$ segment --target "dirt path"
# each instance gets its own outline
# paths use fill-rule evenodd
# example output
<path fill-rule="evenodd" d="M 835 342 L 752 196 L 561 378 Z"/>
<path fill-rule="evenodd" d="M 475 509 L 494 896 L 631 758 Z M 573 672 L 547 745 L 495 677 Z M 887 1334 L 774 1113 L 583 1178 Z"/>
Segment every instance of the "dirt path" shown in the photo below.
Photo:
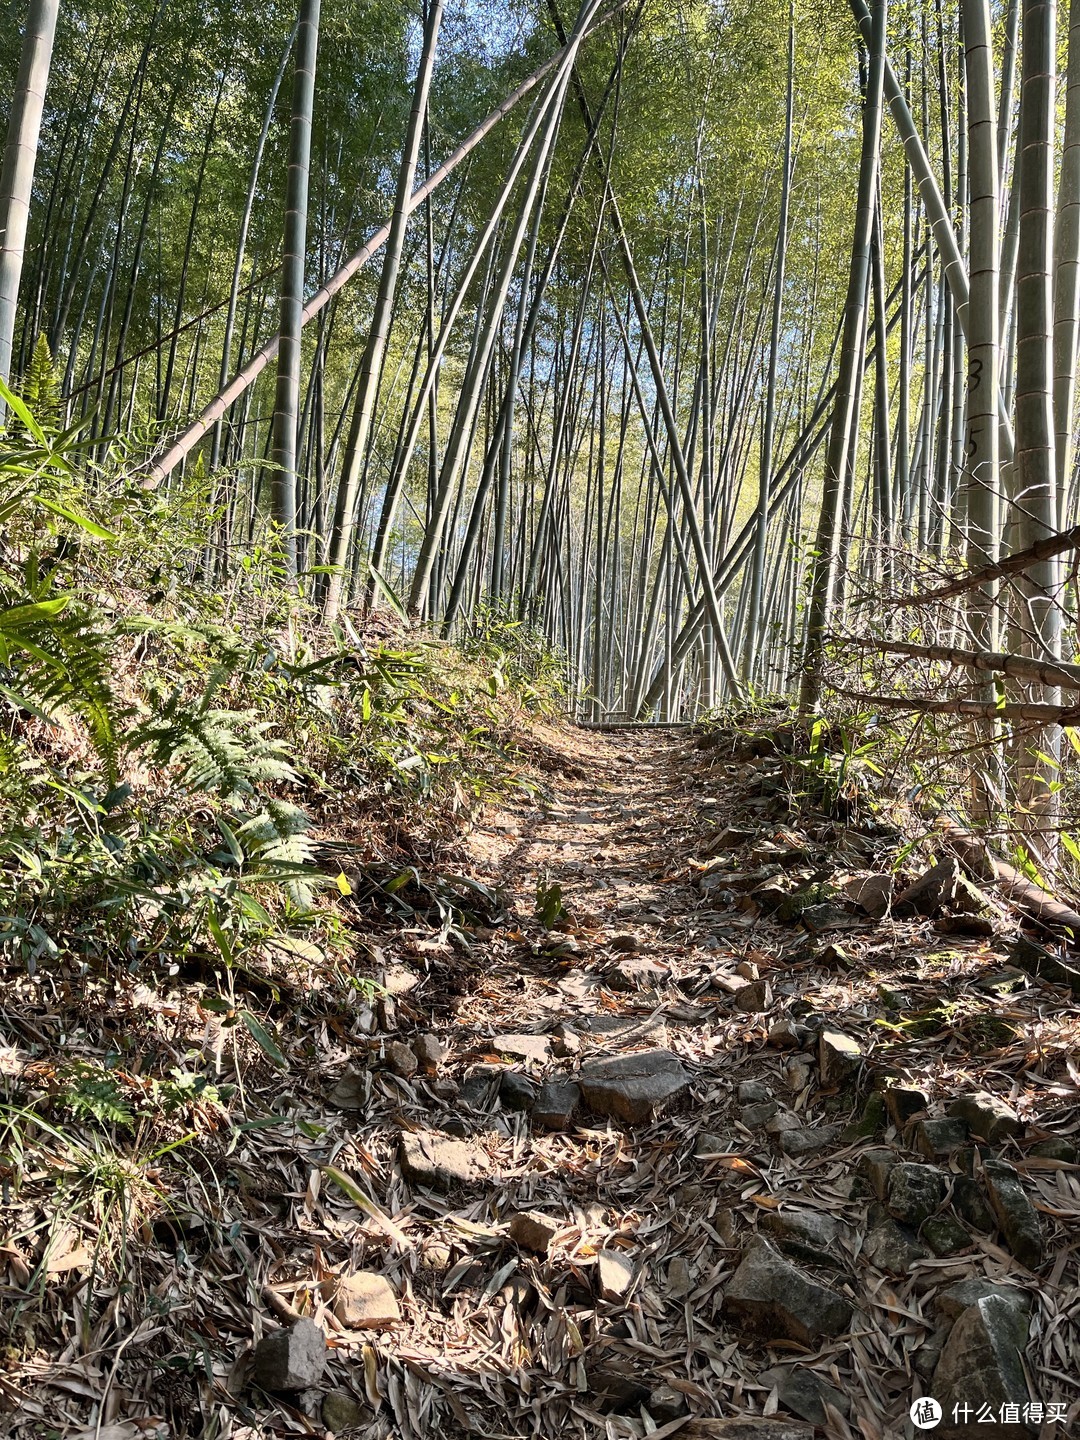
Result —
<path fill-rule="evenodd" d="M 1017 1404 L 1031 1423 L 940 1428 L 938 1434 L 1029 1437 L 1041 1432 L 1032 1404 L 1069 1421 L 1041 1426 L 1042 1440 L 1065 1440 L 1080 1405 L 1080 1327 L 1077 1006 L 1067 993 L 1002 965 L 1000 938 L 943 937 L 927 917 L 874 919 L 849 896 L 887 890 L 897 842 L 884 830 L 791 813 L 783 761 L 700 751 L 681 735 L 656 731 L 602 733 L 536 729 L 527 763 L 548 797 L 487 814 L 469 838 L 473 872 L 459 880 L 452 926 L 380 924 L 371 941 L 384 992 L 358 991 L 348 1012 L 311 1000 L 289 1041 L 290 1070 L 249 1079 L 252 1110 L 281 1120 L 205 1141 L 187 1189 L 139 1240 L 138 1288 L 119 1294 L 83 1347 L 44 1356 L 18 1378 L 25 1402 L 6 1434 L 96 1437 L 52 1420 L 70 1396 L 107 1393 L 98 1430 L 108 1440 L 163 1440 L 195 1433 L 225 1440 L 303 1433 L 394 1440 L 681 1436 L 686 1440 L 886 1440 L 913 1435 L 909 1406 L 929 1393 L 945 1406 Z M 81 1281 L 52 1286 L 61 1330 Z"/>

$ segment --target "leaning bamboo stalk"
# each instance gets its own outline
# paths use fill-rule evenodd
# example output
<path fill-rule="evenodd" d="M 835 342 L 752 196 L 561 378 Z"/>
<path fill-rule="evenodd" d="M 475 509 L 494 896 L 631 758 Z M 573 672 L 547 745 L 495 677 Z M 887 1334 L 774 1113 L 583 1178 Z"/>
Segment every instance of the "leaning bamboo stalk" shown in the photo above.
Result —
<path fill-rule="evenodd" d="M 275 334 L 249 361 L 227 386 L 183 429 L 163 455 L 148 465 L 142 484 L 143 489 L 154 489 L 166 479 L 240 396 L 248 389 L 277 354 L 279 337 Z M 536 69 L 462 141 L 447 159 L 413 192 L 409 204 L 410 213 L 427 199 L 486 137 L 564 58 L 568 47 L 563 47 Z M 373 234 L 304 305 L 300 323 L 305 326 L 353 277 L 387 241 L 392 227 L 390 221 Z M 617 0 L 610 10 L 596 19 L 586 32 L 591 35 L 627 7 L 629 0 Z"/>
<path fill-rule="evenodd" d="M 942 662 L 978 671 L 1006 675 L 1017 679 L 1039 682 L 1047 685 L 1080 690 L 1080 666 L 1069 663 L 1044 661 L 1037 658 L 992 651 L 983 652 L 948 646 L 928 645 L 860 636 L 832 635 L 831 639 L 839 643 L 874 649 L 882 653 L 901 655 L 910 658 Z"/>

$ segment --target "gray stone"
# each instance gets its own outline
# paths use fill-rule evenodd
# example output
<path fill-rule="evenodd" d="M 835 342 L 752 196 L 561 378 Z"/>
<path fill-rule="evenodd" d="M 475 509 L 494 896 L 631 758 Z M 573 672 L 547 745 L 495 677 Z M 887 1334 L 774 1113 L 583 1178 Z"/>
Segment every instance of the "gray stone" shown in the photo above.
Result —
<path fill-rule="evenodd" d="M 946 1182 L 941 1172 L 931 1166 L 912 1163 L 902 1163 L 893 1167 L 889 1175 L 886 1200 L 888 1211 L 895 1219 L 916 1228 L 931 1216 L 941 1204 L 945 1196 Z"/>
<path fill-rule="evenodd" d="M 873 1192 L 879 1201 L 884 1201 L 887 1193 L 888 1177 L 894 1167 L 900 1163 L 895 1151 L 880 1148 L 867 1151 L 860 1155 L 856 1164 L 856 1172 L 868 1181 Z"/>
<path fill-rule="evenodd" d="M 917 1088 L 900 1086 L 890 1086 L 884 1093 L 885 1106 L 893 1123 L 902 1131 L 912 1117 L 927 1109 L 930 1099 L 925 1092 Z"/>
<path fill-rule="evenodd" d="M 844 1143 L 852 1143 L 860 1139 L 872 1138 L 884 1129 L 886 1120 L 885 1103 L 880 1093 L 874 1092 L 868 1096 L 861 1115 L 846 1126 L 843 1135 Z"/>
<path fill-rule="evenodd" d="M 445 1058 L 448 1052 L 448 1046 L 435 1035 L 430 1033 L 417 1037 L 413 1042 L 413 1051 L 420 1066 L 428 1073 L 433 1073 Z"/>
<path fill-rule="evenodd" d="M 894 890 L 894 880 L 891 875 L 869 874 L 855 878 L 844 885 L 844 892 L 848 899 L 873 918 L 880 919 L 886 914 L 891 904 Z"/>
<path fill-rule="evenodd" d="M 972 1277 L 956 1283 L 935 1296 L 935 1308 L 944 1319 L 954 1321 L 966 1310 L 981 1300 L 990 1297 L 1018 1307 L 1024 1315 L 1030 1310 L 1032 1301 L 1029 1293 L 1016 1287 L 997 1284 L 982 1277 Z"/>
<path fill-rule="evenodd" d="M 581 1099 L 580 1087 L 572 1081 L 550 1081 L 541 1086 L 532 1108 L 531 1119 L 535 1125 L 551 1131 L 562 1131 L 568 1129 Z"/>
<path fill-rule="evenodd" d="M 862 1057 L 862 1048 L 853 1038 L 831 1028 L 823 1028 L 819 1036 L 819 1061 L 822 1085 L 828 1087 L 844 1085 L 852 1079 L 858 1071 Z"/>
<path fill-rule="evenodd" d="M 862 1251 L 874 1266 L 891 1274 L 901 1276 L 906 1275 L 915 1263 L 929 1258 L 930 1252 L 909 1228 L 902 1226 L 885 1215 L 873 1223 L 866 1236 Z"/>
<path fill-rule="evenodd" d="M 598 1258 L 598 1274 L 600 1295 L 605 1301 L 614 1302 L 623 1299 L 628 1292 L 633 1280 L 634 1268 L 632 1259 L 623 1251 L 611 1249 L 601 1249 Z"/>
<path fill-rule="evenodd" d="M 253 1380 L 257 1386 L 272 1393 L 285 1393 L 303 1390 L 318 1384 L 326 1366 L 326 1343 L 323 1331 L 311 1319 L 301 1318 L 288 1328 L 277 1331 L 259 1341 L 255 1348 L 253 1362 Z"/>
<path fill-rule="evenodd" d="M 1015 1168 L 1001 1161 L 985 1161 L 983 1175 L 991 1208 L 1011 1253 L 1023 1264 L 1032 1269 L 1041 1264 L 1043 1256 L 1043 1235 L 1041 1223 Z"/>
<path fill-rule="evenodd" d="M 778 1144 L 783 1153 L 793 1158 L 803 1158 L 820 1152 L 839 1142 L 845 1127 L 839 1124 L 802 1127 L 786 1130 L 779 1135 Z"/>
<path fill-rule="evenodd" d="M 466 1077 L 462 1083 L 460 1093 L 462 1101 L 471 1108 L 479 1110 L 487 1110 L 494 1098 L 496 1085 L 501 1077 L 499 1072 L 492 1070 L 474 1072 Z"/>
<path fill-rule="evenodd" d="M 932 1394 L 942 1407 L 946 1425 L 939 1433 L 953 1440 L 990 1436 L 1005 1440 L 1033 1432 L 1024 1424 L 977 1423 L 977 1415 L 982 1406 L 989 1406 L 991 1414 L 997 1415 L 1005 1404 L 1026 1405 L 1030 1400 L 1020 1354 L 1027 1342 L 1027 1321 L 1018 1307 L 992 1296 L 981 1299 L 961 1313 L 951 1331 L 934 1374 Z M 954 1406 L 970 1407 L 960 1413 L 969 1417 L 953 1424 Z"/>
<path fill-rule="evenodd" d="M 958 1119 L 944 1118 L 921 1118 L 912 1125 L 910 1139 L 913 1146 L 930 1161 L 946 1158 L 967 1143 L 969 1132 L 966 1122 Z"/>
<path fill-rule="evenodd" d="M 793 1093 L 798 1094 L 810 1084 L 813 1074 L 813 1058 L 807 1055 L 792 1055 L 784 1062 L 784 1077 L 789 1088 Z"/>
<path fill-rule="evenodd" d="M 642 1017 L 602 1014 L 576 1016 L 575 1023 L 582 1033 L 595 1039 L 608 1039 L 626 1043 L 634 1041 L 659 1047 L 666 1047 L 669 1038 L 666 1023 L 662 1016 L 653 1015 Z"/>
<path fill-rule="evenodd" d="M 981 1188 L 975 1180 L 966 1175 L 960 1175 L 954 1178 L 952 1201 L 954 1207 L 962 1219 L 975 1228 L 983 1232 L 990 1232 L 996 1228 L 996 1220 Z"/>
<path fill-rule="evenodd" d="M 335 1277 L 323 1284 L 324 1298 L 331 1301 L 334 1317 L 348 1329 L 373 1329 L 386 1328 L 400 1322 L 401 1314 L 397 1296 L 384 1276 L 371 1272 L 362 1271 Z"/>
<path fill-rule="evenodd" d="M 660 1385 L 651 1392 L 646 1407 L 654 1420 L 662 1424 L 672 1422 L 684 1414 L 689 1406 L 686 1395 L 670 1386 Z"/>
<path fill-rule="evenodd" d="M 745 1417 L 723 1419 L 710 1418 L 693 1420 L 678 1432 L 678 1440 L 813 1440 L 814 1431 L 811 1425 L 773 1418 Z"/>
<path fill-rule="evenodd" d="M 757 1242 L 746 1251 L 725 1292 L 723 1306 L 724 1315 L 743 1323 L 749 1330 L 767 1337 L 789 1339 L 804 1345 L 813 1345 L 820 1337 L 840 1335 L 849 1328 L 854 1308 L 847 1299 L 817 1281 L 784 1258 L 764 1242 Z"/>
<path fill-rule="evenodd" d="M 941 1354 L 952 1327 L 952 1322 L 939 1326 L 927 1337 L 922 1341 L 912 1354 L 911 1359 L 915 1371 L 929 1387 L 932 1381 L 934 1371 L 940 1359 Z"/>
<path fill-rule="evenodd" d="M 488 1178 L 491 1173 L 490 1159 L 476 1145 L 450 1138 L 434 1131 L 403 1132 L 399 1144 L 399 1164 L 408 1183 L 440 1191 L 474 1186 Z"/>
<path fill-rule="evenodd" d="M 964 1226 L 953 1216 L 947 1212 L 928 1218 L 919 1230 L 920 1237 L 939 1258 L 970 1247 L 971 1238 Z"/>
<path fill-rule="evenodd" d="M 641 942 L 639 937 L 631 933 L 614 935 L 608 942 L 608 948 L 612 951 L 618 953 L 633 953 L 641 949 Z"/>
<path fill-rule="evenodd" d="M 786 1131 L 804 1129 L 803 1124 L 799 1115 L 786 1107 L 782 1107 L 765 1123 L 764 1130 L 771 1136 L 778 1136 Z"/>
<path fill-rule="evenodd" d="M 1074 993 L 1080 993 L 1080 970 L 1062 961 L 1059 956 L 1049 949 L 1034 942 L 1025 937 L 1019 937 L 1010 948 L 1009 955 L 1015 965 L 1029 975 L 1056 984 L 1070 985 Z"/>
<path fill-rule="evenodd" d="M 823 1427 L 827 1425 L 825 1401 L 843 1415 L 847 1415 L 850 1407 L 847 1399 L 842 1393 L 805 1367 L 798 1366 L 791 1368 L 779 1366 L 760 1372 L 757 1383 L 768 1385 L 776 1391 L 780 1405 L 811 1424 Z"/>
<path fill-rule="evenodd" d="M 1069 1164 L 1076 1164 L 1079 1152 L 1076 1145 L 1060 1137 L 1054 1137 L 1037 1143 L 1030 1148 L 1028 1154 L 1033 1157 L 1053 1160 Z"/>
<path fill-rule="evenodd" d="M 740 1105 L 750 1105 L 768 1102 L 772 1097 L 772 1091 L 768 1084 L 760 1080 L 751 1080 L 740 1082 L 737 1092 L 737 1098 Z"/>
<path fill-rule="evenodd" d="M 833 930 L 850 928 L 858 923 L 857 919 L 840 904 L 830 901 L 826 901 L 803 909 L 799 917 L 799 921 L 809 934 L 816 936 Z"/>
<path fill-rule="evenodd" d="M 651 1050 L 590 1063 L 581 1069 L 579 1081 L 585 1102 L 597 1113 L 633 1124 L 651 1121 L 670 1103 L 689 1088 L 691 1077 L 675 1054 L 665 1050 Z"/>
<path fill-rule="evenodd" d="M 787 1253 L 814 1264 L 837 1265 L 841 1258 L 837 1243 L 840 1226 L 834 1218 L 811 1211 L 782 1210 L 763 1212 L 759 1223 Z"/>
<path fill-rule="evenodd" d="M 365 1072 L 350 1068 L 346 1070 L 330 1091 L 328 1097 L 329 1103 L 337 1108 L 347 1110 L 366 1108 L 370 1101 L 370 1078 Z"/>
<path fill-rule="evenodd" d="M 740 1011 L 751 1014 L 762 1013 L 772 1006 L 772 989 L 767 981 L 758 979 L 747 983 L 738 990 L 734 997 L 734 1005 Z"/>
<path fill-rule="evenodd" d="M 328 1392 L 322 1399 L 321 1412 L 322 1422 L 327 1429 L 334 1434 L 359 1426 L 371 1417 L 371 1411 L 355 1399 L 350 1392 L 338 1388 Z"/>
<path fill-rule="evenodd" d="M 692 1287 L 692 1278 L 688 1262 L 682 1257 L 676 1256 L 668 1263 L 666 1282 L 666 1293 L 672 1300 L 679 1300 L 688 1295 Z"/>
<path fill-rule="evenodd" d="M 385 1047 L 385 1059 L 386 1067 L 393 1073 L 403 1078 L 410 1079 L 417 1073 L 419 1066 L 418 1060 L 412 1049 L 407 1045 L 399 1041 L 391 1041 Z"/>
<path fill-rule="evenodd" d="M 509 1230 L 510 1238 L 521 1247 L 541 1255 L 547 1255 L 551 1243 L 560 1228 L 559 1222 L 540 1211 L 517 1212 L 510 1221 Z"/>
<path fill-rule="evenodd" d="M 748 1129 L 755 1129 L 762 1128 L 777 1112 L 779 1107 L 776 1101 L 766 1100 L 754 1104 L 744 1105 L 740 1111 L 740 1123 Z"/>
<path fill-rule="evenodd" d="M 771 1026 L 767 1034 L 768 1043 L 778 1049 L 799 1049 L 809 1037 L 809 1033 L 806 1027 L 798 1025 L 789 1019 L 783 1019 Z"/>
<path fill-rule="evenodd" d="M 999 996 L 1005 996 L 1027 986 L 1028 978 L 1024 971 L 1010 966 L 1001 970 L 993 972 L 974 981 L 973 988 L 981 992 Z"/>
<path fill-rule="evenodd" d="M 985 1091 L 980 1091 L 957 1099 L 948 1107 L 947 1114 L 951 1117 L 965 1121 L 974 1135 L 991 1143 L 1016 1135 L 1021 1131 L 1021 1124 L 1014 1110 L 1002 1098 Z"/>
<path fill-rule="evenodd" d="M 501 1056 L 510 1056 L 511 1060 L 523 1060 L 535 1066 L 544 1066 L 552 1057 L 552 1038 L 548 1035 L 496 1035 L 491 1042 L 491 1049 Z"/>
<path fill-rule="evenodd" d="M 893 903 L 893 913 L 899 918 L 907 918 L 917 915 L 928 917 L 936 916 L 946 904 L 951 903 L 961 876 L 959 864 L 954 858 L 950 857 L 937 863 L 897 895 Z"/>
<path fill-rule="evenodd" d="M 707 1132 L 699 1132 L 696 1137 L 693 1155 L 697 1159 L 707 1159 L 731 1153 L 732 1147 L 731 1143 L 724 1137 Z"/>
<path fill-rule="evenodd" d="M 539 1088 L 537 1084 L 521 1073 L 511 1070 L 504 1070 L 500 1078 L 499 1093 L 499 1101 L 504 1110 L 528 1113 L 532 1111 L 538 1098 Z"/>

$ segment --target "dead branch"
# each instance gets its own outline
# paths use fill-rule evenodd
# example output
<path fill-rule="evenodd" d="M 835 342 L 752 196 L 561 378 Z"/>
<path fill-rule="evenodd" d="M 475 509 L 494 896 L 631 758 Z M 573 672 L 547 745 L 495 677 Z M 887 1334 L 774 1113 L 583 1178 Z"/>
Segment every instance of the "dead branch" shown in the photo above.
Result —
<path fill-rule="evenodd" d="M 1062 662 L 1041 661 L 1034 658 L 1013 655 L 1002 652 L 979 652 L 950 647 L 881 640 L 873 637 L 857 637 L 834 635 L 829 637 L 832 641 L 874 648 L 883 653 L 892 653 L 912 658 L 941 661 L 971 669 L 999 673 L 1018 679 L 1036 681 L 1048 685 L 1080 690 L 1080 666 Z"/>
<path fill-rule="evenodd" d="M 893 607 L 909 607 L 930 603 L 955 596 L 985 583 L 1023 572 L 1035 564 L 1070 550 L 1080 549 L 1080 525 L 1047 537 L 1021 551 L 1016 552 L 991 565 L 955 578 L 932 590 L 897 598 L 884 602 Z"/>

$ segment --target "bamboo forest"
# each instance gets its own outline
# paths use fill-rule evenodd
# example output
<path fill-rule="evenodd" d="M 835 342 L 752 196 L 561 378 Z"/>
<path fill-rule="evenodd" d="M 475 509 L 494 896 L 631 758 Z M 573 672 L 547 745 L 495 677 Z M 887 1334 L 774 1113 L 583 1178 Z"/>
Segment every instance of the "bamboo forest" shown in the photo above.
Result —
<path fill-rule="evenodd" d="M 1080 1422 L 1080 0 L 356 0 L 10 0 L 0 19 L 0 841 L 0 1435 L 18 1440 L 894 1440 L 1071 1440 Z"/>

